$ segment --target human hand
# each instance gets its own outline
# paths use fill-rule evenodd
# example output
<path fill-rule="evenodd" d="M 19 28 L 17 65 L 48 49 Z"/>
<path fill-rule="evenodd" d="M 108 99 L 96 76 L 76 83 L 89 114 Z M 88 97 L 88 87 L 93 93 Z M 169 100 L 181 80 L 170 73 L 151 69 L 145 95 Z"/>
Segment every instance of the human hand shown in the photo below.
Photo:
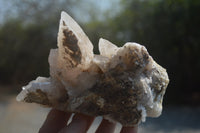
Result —
<path fill-rule="evenodd" d="M 69 119 L 71 115 L 71 113 L 61 111 L 54 109 L 52 109 L 47 116 L 46 120 L 45 121 L 39 131 L 39 133 L 86 133 L 87 131 L 90 127 L 94 119 L 94 117 L 88 116 L 81 114 L 75 114 L 73 117 L 72 122 L 67 125 Z M 103 119 L 101 123 L 98 128 L 97 127 L 96 133 L 113 133 L 115 129 L 116 124 L 110 122 L 104 119 Z M 122 127 L 121 132 L 119 133 L 137 133 L 137 127 Z"/>

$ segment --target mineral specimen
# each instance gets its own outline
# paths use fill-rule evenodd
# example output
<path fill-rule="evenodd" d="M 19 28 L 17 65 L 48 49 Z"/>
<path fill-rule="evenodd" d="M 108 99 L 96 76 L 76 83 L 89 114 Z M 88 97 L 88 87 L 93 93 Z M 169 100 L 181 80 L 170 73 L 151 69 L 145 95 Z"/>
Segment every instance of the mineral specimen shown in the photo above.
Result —
<path fill-rule="evenodd" d="M 23 87 L 21 92 L 17 97 L 17 101 L 24 101 L 30 103 L 34 102 L 43 105 L 65 111 L 76 112 L 94 116 L 103 116 L 104 118 L 114 122 L 118 122 L 125 126 L 133 126 L 145 120 L 146 116 L 153 117 L 157 117 L 161 114 L 163 97 L 169 81 L 166 70 L 157 64 L 149 54 L 144 46 L 136 43 L 128 42 L 122 47 L 118 47 L 104 39 L 100 39 L 99 46 L 100 55 L 93 54 L 93 45 L 80 27 L 69 15 L 62 11 L 60 22 L 58 36 L 58 49 L 52 49 L 49 56 L 50 72 L 50 78 L 39 77 L 35 80 L 30 82 L 27 86 Z"/>

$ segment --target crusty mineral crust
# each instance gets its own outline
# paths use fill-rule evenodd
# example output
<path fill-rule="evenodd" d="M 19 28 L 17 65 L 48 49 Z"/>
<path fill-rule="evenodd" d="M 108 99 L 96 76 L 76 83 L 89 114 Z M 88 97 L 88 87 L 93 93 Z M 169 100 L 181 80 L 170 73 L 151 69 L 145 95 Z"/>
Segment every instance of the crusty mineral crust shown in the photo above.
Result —
<path fill-rule="evenodd" d="M 119 48 L 107 40 L 100 39 L 99 44 L 100 55 L 94 55 L 92 50 L 93 46 L 85 34 L 76 22 L 69 16 L 66 13 L 62 12 L 61 17 L 58 36 L 58 49 L 52 49 L 49 56 L 50 72 L 50 78 L 45 78 L 39 77 L 34 81 L 30 82 L 29 85 L 25 86 L 17 98 L 18 101 L 32 102 L 66 111 L 82 113 L 93 116 L 103 116 L 104 118 L 114 122 L 118 122 L 125 126 L 133 126 L 145 120 L 145 116 L 154 117 L 158 117 L 162 111 L 162 102 L 169 80 L 165 69 L 158 65 L 152 58 L 147 51 L 145 47 L 136 43 L 127 43 L 122 47 Z"/>

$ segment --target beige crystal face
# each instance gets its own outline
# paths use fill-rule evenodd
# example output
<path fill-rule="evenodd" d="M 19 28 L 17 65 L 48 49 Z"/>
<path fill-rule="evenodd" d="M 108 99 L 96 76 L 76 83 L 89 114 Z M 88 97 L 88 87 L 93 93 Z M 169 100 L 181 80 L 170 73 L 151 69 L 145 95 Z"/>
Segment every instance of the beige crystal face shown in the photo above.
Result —
<path fill-rule="evenodd" d="M 58 49 L 52 49 L 49 56 L 50 72 L 50 78 L 39 77 L 25 86 L 21 92 L 17 97 L 18 101 L 32 102 L 66 111 L 83 113 L 88 115 L 97 116 L 103 116 L 104 118 L 114 122 L 118 122 L 125 126 L 133 126 L 145 120 L 146 116 L 153 117 L 158 117 L 162 111 L 162 102 L 169 80 L 166 70 L 157 64 L 149 54 L 144 46 L 139 44 L 130 42 L 125 44 L 123 47 L 119 47 L 104 39 L 100 39 L 99 46 L 100 55 L 93 55 L 93 45 L 80 27 L 69 15 L 62 11 L 60 22 L 58 36 Z"/>

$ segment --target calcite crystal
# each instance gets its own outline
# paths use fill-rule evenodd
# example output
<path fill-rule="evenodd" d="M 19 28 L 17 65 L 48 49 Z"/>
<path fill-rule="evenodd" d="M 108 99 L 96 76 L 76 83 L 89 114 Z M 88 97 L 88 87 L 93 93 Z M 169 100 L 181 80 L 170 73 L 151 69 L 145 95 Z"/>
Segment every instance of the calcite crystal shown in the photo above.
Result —
<path fill-rule="evenodd" d="M 30 103 L 34 102 L 48 107 L 52 107 L 64 111 L 76 112 L 94 116 L 103 116 L 104 118 L 114 122 L 118 122 L 125 126 L 133 126 L 145 120 L 146 116 L 153 117 L 158 117 L 162 111 L 162 102 L 169 80 L 166 70 L 157 64 L 149 54 L 144 46 L 136 43 L 128 42 L 122 47 L 118 47 L 104 39 L 100 39 L 99 46 L 100 55 L 95 55 L 93 52 L 93 45 L 80 27 L 69 15 L 62 11 L 60 22 L 58 36 L 58 49 L 52 49 L 49 56 L 50 72 L 50 78 L 39 77 L 35 80 L 30 82 L 27 86 L 23 87 L 21 92 L 17 97 L 17 101 L 24 101 Z"/>

